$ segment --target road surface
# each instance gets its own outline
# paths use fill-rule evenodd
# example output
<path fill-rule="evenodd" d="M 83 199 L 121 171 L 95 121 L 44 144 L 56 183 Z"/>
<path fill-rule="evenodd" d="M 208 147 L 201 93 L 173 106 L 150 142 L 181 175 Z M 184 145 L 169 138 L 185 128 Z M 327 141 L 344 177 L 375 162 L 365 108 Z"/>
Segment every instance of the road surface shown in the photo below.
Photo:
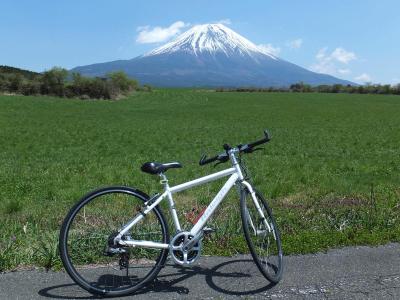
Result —
<path fill-rule="evenodd" d="M 392 244 L 376 247 L 350 247 L 332 250 L 325 253 L 291 256 L 285 257 L 285 267 L 283 280 L 275 286 L 270 285 L 259 272 L 249 256 L 221 257 L 203 257 L 190 268 L 184 268 L 171 265 L 166 266 L 160 273 L 156 282 L 150 287 L 135 295 L 120 299 L 229 299 L 233 298 L 254 299 L 400 299 L 400 244 Z M 65 272 L 48 272 L 37 270 L 21 271 L 0 274 L 0 299 L 94 299 L 95 297 L 87 293 L 74 284 Z"/>

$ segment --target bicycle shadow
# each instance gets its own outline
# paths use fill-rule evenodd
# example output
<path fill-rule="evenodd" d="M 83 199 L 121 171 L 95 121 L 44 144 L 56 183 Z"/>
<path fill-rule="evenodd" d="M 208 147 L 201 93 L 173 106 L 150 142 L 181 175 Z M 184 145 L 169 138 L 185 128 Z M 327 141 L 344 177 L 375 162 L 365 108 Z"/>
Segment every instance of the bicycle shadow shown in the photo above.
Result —
<path fill-rule="evenodd" d="M 275 284 L 269 283 L 260 273 L 254 263 L 251 259 L 234 259 L 236 260 L 225 261 L 216 265 L 211 268 L 203 268 L 199 266 L 188 267 L 184 267 L 176 265 L 169 265 L 168 270 L 160 273 L 155 281 L 151 283 L 146 287 L 133 294 L 134 295 L 146 294 L 151 291 L 153 295 L 159 293 L 175 293 L 181 295 L 189 295 L 191 286 L 195 281 L 190 279 L 197 277 L 203 277 L 194 279 L 198 281 L 204 280 L 208 287 L 221 294 L 233 296 L 241 296 L 252 295 L 264 292 L 272 288 Z M 101 299 L 102 297 L 91 295 L 82 289 L 74 283 L 51 286 L 37 291 L 40 296 L 57 299 Z M 246 268 L 244 265 L 251 266 Z"/>

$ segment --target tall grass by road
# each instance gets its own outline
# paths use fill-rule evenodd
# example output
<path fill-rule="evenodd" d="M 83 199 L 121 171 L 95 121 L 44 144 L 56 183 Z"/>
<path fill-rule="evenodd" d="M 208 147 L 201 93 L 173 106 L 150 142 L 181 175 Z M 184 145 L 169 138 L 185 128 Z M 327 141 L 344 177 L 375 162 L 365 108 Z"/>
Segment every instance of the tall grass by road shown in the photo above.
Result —
<path fill-rule="evenodd" d="M 170 170 L 167 174 L 172 185 L 227 167 L 226 165 L 200 167 L 197 162 L 203 152 L 212 155 L 221 152 L 223 143 L 237 144 L 252 141 L 261 137 L 263 128 L 269 128 L 273 138 L 263 152 L 255 152 L 245 158 L 255 184 L 270 201 L 280 227 L 285 253 L 307 253 L 338 246 L 358 244 L 376 244 L 400 240 L 400 97 L 394 96 L 331 94 L 262 93 L 221 93 L 185 90 L 159 90 L 152 93 L 137 93 L 131 97 L 117 102 L 69 100 L 45 97 L 0 96 L 0 271 L 27 265 L 37 265 L 49 268 L 60 266 L 56 246 L 59 227 L 67 211 L 83 194 L 96 187 L 116 184 L 134 186 L 150 194 L 157 192 L 161 188 L 156 177 L 140 172 L 142 162 L 154 160 L 163 162 L 178 160 L 184 165 L 183 169 Z M 233 191 L 217 212 L 210 225 L 218 230 L 205 241 L 205 253 L 226 255 L 246 252 L 247 248 L 241 230 L 238 197 Z M 183 222 L 189 223 L 192 210 L 201 210 L 211 199 L 223 182 L 219 181 L 208 186 L 193 189 L 176 196 L 177 206 Z"/>

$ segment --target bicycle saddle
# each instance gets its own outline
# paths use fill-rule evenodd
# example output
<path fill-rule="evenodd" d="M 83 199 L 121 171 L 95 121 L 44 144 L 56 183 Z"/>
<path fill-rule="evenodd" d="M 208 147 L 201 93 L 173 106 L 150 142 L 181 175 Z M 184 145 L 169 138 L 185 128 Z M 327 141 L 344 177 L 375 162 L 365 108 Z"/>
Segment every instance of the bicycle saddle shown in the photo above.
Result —
<path fill-rule="evenodd" d="M 163 173 L 169 169 L 174 168 L 182 168 L 182 165 L 178 162 L 163 163 L 153 162 L 145 162 L 141 167 L 141 171 L 151 174 L 158 174 Z"/>

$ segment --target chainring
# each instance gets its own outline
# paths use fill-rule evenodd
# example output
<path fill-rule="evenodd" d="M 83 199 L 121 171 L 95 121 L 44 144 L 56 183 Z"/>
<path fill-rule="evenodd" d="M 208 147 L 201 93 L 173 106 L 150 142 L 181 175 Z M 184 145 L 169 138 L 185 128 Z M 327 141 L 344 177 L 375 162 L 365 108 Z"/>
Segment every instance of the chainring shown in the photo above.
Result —
<path fill-rule="evenodd" d="M 173 238 L 170 244 L 170 254 L 174 261 L 176 263 L 180 265 L 188 265 L 193 263 L 200 257 L 201 249 L 201 240 L 195 243 L 193 247 L 187 250 L 184 245 L 190 240 L 194 237 L 188 232 L 178 232 Z"/>

